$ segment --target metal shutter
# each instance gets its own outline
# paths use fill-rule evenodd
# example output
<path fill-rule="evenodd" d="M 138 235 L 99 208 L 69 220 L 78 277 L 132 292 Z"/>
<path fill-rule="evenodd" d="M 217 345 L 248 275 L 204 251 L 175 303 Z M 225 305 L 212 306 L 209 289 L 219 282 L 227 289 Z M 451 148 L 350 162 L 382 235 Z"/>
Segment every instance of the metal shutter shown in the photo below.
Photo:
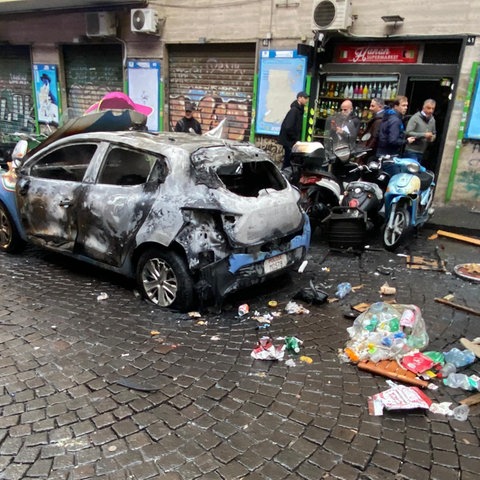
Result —
<path fill-rule="evenodd" d="M 123 84 L 122 49 L 121 45 L 101 44 L 103 45 L 71 45 L 63 47 L 63 55 L 65 71 L 67 102 L 70 117 L 81 115 L 90 106 L 99 100 L 107 93 L 113 91 L 123 91 Z"/>
<path fill-rule="evenodd" d="M 176 123 L 183 115 L 185 102 L 194 103 L 196 110 L 193 114 L 202 125 L 202 132 L 206 132 L 217 125 L 223 118 L 227 117 L 228 138 L 239 140 L 248 140 L 250 135 L 253 90 L 255 67 L 255 44 L 235 44 L 233 45 L 188 45 L 170 46 L 169 51 L 169 79 L 168 83 L 169 121 L 168 129 L 172 131 Z"/>

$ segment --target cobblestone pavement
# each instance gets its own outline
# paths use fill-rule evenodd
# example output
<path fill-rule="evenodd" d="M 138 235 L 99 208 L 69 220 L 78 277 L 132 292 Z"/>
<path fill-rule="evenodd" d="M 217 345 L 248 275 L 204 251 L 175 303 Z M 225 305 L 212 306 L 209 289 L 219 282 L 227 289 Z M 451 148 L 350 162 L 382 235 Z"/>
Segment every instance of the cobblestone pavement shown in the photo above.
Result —
<path fill-rule="evenodd" d="M 479 410 L 473 406 L 466 422 L 424 411 L 389 412 L 377 417 L 368 415 L 367 397 L 388 388 L 384 378 L 360 371 L 354 365 L 338 362 L 337 351 L 348 339 L 346 329 L 353 321 L 344 317 L 352 304 L 381 300 L 378 290 L 385 281 L 397 288 L 396 301 L 420 306 L 430 338 L 429 351 L 459 346 L 459 338 L 480 336 L 480 317 L 435 302 L 433 298 L 455 293 L 455 302 L 480 311 L 478 286 L 449 273 L 406 269 L 404 258 L 375 247 L 359 256 L 330 252 L 321 238 L 314 238 L 306 272 L 234 296 L 221 314 L 207 314 L 201 319 L 155 309 L 135 296 L 133 286 L 118 277 L 33 248 L 18 256 L 0 255 L 0 479 L 42 478 L 55 479 L 288 479 L 474 479 L 480 470 Z M 283 314 L 272 321 L 272 336 L 296 335 L 305 342 L 301 353 L 314 359 L 310 365 L 295 359 L 296 366 L 288 367 L 284 362 L 258 361 L 249 356 L 259 333 L 252 315 L 236 316 L 238 304 L 248 302 L 252 311 L 267 312 L 267 300 L 277 299 L 280 310 L 299 288 L 313 280 L 333 296 L 337 283 L 345 281 L 364 287 L 335 303 L 309 307 L 310 315 Z M 457 263 L 478 261 L 478 247 L 447 239 L 427 240 L 427 229 L 409 245 L 411 253 L 433 259 L 436 245 L 450 270 Z M 435 401 L 457 402 L 470 393 L 442 386 L 426 393 Z M 376 269 L 381 266 L 395 269 L 390 275 L 380 274 Z M 479 374 L 478 363 L 464 371 Z M 96 297 L 104 291 L 109 298 L 99 302 Z"/>

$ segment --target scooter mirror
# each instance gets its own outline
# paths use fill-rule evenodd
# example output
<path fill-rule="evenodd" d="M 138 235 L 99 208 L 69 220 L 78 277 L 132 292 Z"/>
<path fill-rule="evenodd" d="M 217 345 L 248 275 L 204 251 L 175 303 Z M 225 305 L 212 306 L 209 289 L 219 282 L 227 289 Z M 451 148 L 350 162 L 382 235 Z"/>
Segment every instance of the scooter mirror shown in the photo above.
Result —
<path fill-rule="evenodd" d="M 351 151 L 349 146 L 347 145 L 340 145 L 336 147 L 335 146 L 334 152 L 335 156 L 341 161 L 344 162 L 348 161 L 351 155 Z"/>
<path fill-rule="evenodd" d="M 366 141 L 370 140 L 371 136 L 372 136 L 371 133 L 366 133 L 361 137 L 361 141 L 363 142 L 367 142 Z"/>

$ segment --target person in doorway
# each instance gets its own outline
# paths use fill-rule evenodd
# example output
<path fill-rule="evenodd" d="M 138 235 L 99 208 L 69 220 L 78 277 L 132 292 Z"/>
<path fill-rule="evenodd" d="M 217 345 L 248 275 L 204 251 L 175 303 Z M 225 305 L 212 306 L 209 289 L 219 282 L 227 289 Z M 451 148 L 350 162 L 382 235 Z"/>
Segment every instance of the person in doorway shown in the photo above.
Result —
<path fill-rule="evenodd" d="M 407 145 L 405 149 L 405 156 L 411 158 L 417 159 L 421 164 L 425 152 L 430 143 L 434 142 L 436 138 L 436 123 L 433 114 L 435 110 L 436 104 L 435 100 L 431 99 L 425 100 L 421 111 L 414 114 L 409 120 L 406 127 L 406 135 L 415 138 L 413 142 Z"/>
<path fill-rule="evenodd" d="M 278 143 L 284 147 L 284 157 L 282 165 L 282 170 L 291 167 L 290 158 L 293 145 L 301 139 L 303 115 L 304 115 L 304 109 L 308 102 L 309 96 L 305 91 L 302 91 L 297 94 L 295 101 L 291 103 L 289 112 L 286 115 L 281 125 L 280 132 L 278 139 Z"/>
<path fill-rule="evenodd" d="M 396 156 L 401 154 L 405 143 L 410 144 L 415 140 L 415 137 L 405 137 L 405 128 L 403 122 L 403 118 L 407 111 L 408 107 L 408 99 L 404 96 L 397 96 L 393 102 L 391 107 L 385 109 L 379 131 L 377 151 L 377 157 L 385 155 Z"/>
<path fill-rule="evenodd" d="M 368 137 L 363 144 L 364 147 L 370 149 L 369 154 L 371 156 L 375 156 L 377 148 L 379 132 L 381 123 L 383 118 L 384 110 L 385 105 L 383 99 L 377 97 L 371 99 L 369 110 L 372 115 L 371 119 L 367 123 L 367 125 L 363 133 L 362 137 L 364 136 Z"/>
<path fill-rule="evenodd" d="M 194 133 L 198 134 L 202 134 L 201 124 L 193 117 L 194 108 L 192 104 L 187 103 L 185 106 L 185 114 L 176 124 L 174 130 L 177 132 Z"/>

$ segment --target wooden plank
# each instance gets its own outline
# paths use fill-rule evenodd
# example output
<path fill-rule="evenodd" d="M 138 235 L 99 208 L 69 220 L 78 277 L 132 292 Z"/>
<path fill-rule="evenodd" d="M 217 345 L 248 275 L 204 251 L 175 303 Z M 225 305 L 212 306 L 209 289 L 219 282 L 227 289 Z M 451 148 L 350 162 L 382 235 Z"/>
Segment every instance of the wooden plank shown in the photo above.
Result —
<path fill-rule="evenodd" d="M 470 406 L 480 403 L 480 393 L 476 393 L 460 401 L 459 403 L 462 404 Z"/>
<path fill-rule="evenodd" d="M 445 231 L 441 230 L 438 230 L 437 233 L 440 236 L 446 237 L 473 244 L 479 246 L 480 246 L 480 239 L 472 237 L 466 236 Z"/>
<path fill-rule="evenodd" d="M 434 298 L 435 301 L 452 307 L 474 315 L 480 316 L 480 311 L 475 310 L 465 306 L 458 304 L 452 302 L 443 298 Z"/>
<path fill-rule="evenodd" d="M 357 365 L 359 369 L 363 370 L 406 383 L 418 386 L 424 388 L 428 388 L 429 382 L 416 377 L 415 373 L 403 368 L 394 360 L 385 360 L 375 363 L 369 360 L 359 362 Z"/>

